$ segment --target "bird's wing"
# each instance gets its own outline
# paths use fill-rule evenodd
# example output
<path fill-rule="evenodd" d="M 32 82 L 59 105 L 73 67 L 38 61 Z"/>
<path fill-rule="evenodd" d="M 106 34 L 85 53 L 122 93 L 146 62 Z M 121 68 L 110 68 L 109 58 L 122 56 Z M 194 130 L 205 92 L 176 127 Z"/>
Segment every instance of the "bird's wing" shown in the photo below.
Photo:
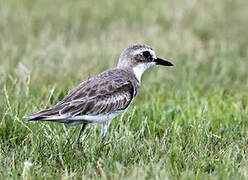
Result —
<path fill-rule="evenodd" d="M 90 98 L 86 100 L 82 99 L 83 100 L 74 100 L 68 103 L 59 111 L 59 115 L 63 116 L 66 115 L 72 116 L 85 115 L 95 115 L 106 114 L 114 112 L 121 110 L 124 110 L 131 102 L 133 98 L 134 93 L 134 89 L 131 83 L 127 82 L 127 83 L 118 88 L 114 91 L 103 94 L 98 95 L 94 97 Z"/>
<path fill-rule="evenodd" d="M 58 118 L 58 119 L 77 116 L 80 115 L 97 115 L 104 114 L 121 110 L 125 109 L 131 102 L 134 96 L 135 91 L 133 85 L 127 78 L 123 78 L 123 74 L 112 72 L 111 70 L 103 73 L 97 76 L 82 83 L 68 94 L 65 98 L 54 106 L 46 110 L 41 111 L 37 113 L 31 114 L 24 117 L 31 120 L 41 120 L 45 118 Z"/>

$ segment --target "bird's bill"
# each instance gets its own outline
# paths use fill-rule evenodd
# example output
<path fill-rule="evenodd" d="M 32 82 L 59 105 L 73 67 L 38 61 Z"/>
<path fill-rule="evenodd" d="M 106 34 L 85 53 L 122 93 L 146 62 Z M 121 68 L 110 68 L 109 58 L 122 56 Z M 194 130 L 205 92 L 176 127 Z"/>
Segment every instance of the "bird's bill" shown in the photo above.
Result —
<path fill-rule="evenodd" d="M 172 63 L 166 60 L 159 58 L 155 59 L 154 62 L 156 62 L 157 65 L 170 66 L 174 66 Z"/>

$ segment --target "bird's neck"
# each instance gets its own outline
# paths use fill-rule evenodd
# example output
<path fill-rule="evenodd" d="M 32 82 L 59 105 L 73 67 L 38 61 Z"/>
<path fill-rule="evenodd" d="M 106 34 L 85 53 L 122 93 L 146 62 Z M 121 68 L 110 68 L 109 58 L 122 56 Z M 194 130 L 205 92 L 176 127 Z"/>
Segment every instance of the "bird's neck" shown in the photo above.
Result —
<path fill-rule="evenodd" d="M 156 63 L 154 62 L 150 62 L 148 63 L 142 63 L 138 64 L 133 67 L 132 66 L 132 70 L 135 76 L 138 80 L 140 83 L 141 81 L 141 79 L 144 72 L 151 67 L 157 66 L 156 65 Z"/>
<path fill-rule="evenodd" d="M 144 64 L 139 64 L 135 66 L 132 68 L 132 70 L 135 76 L 138 80 L 140 83 L 141 81 L 142 76 L 146 69 L 150 68 L 146 66 L 148 65 Z"/>
<path fill-rule="evenodd" d="M 141 79 L 144 72 L 147 68 L 145 65 L 141 64 L 137 65 L 133 67 L 129 67 L 125 68 L 121 67 L 122 68 L 116 67 L 125 71 L 130 75 L 128 76 L 131 76 L 136 79 L 138 83 L 141 83 Z"/>

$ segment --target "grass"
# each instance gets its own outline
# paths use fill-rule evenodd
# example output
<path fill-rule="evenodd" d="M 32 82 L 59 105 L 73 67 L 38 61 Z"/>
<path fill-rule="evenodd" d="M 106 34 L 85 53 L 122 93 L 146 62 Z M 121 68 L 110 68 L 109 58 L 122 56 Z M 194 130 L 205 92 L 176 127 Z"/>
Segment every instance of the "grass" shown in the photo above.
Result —
<path fill-rule="evenodd" d="M 217 1 L 213 0 L 199 1 L 181 1 L 177 0 L 159 1 L 100 1 L 96 2 L 90 1 L 42 0 L 38 1 L 24 0 L 20 1 L 10 0 L 6 1 L 0 0 L 0 144 L 0 179 L 248 179 L 248 93 L 248 49 L 247 0 L 233 0 Z M 46 123 L 26 123 L 22 116 L 50 106 L 62 99 L 68 92 L 80 82 L 116 65 L 120 53 L 125 47 L 136 43 L 145 43 L 153 47 L 159 56 L 170 59 L 176 64 L 173 68 L 154 68 L 145 73 L 140 94 L 125 113 L 113 121 L 104 145 L 99 145 L 101 125 L 92 125 L 87 128 L 83 138 L 82 149 L 78 148 L 75 142 L 80 128 L 76 127 L 67 128 L 60 124 Z"/>

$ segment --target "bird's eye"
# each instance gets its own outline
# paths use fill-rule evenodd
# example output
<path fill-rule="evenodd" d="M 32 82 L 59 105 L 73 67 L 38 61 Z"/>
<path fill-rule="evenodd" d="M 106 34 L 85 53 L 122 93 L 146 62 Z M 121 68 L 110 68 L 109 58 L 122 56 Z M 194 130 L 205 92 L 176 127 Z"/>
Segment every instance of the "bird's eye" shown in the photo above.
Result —
<path fill-rule="evenodd" d="M 144 57 L 147 58 L 151 56 L 150 52 L 148 51 L 144 51 L 143 54 Z"/>

